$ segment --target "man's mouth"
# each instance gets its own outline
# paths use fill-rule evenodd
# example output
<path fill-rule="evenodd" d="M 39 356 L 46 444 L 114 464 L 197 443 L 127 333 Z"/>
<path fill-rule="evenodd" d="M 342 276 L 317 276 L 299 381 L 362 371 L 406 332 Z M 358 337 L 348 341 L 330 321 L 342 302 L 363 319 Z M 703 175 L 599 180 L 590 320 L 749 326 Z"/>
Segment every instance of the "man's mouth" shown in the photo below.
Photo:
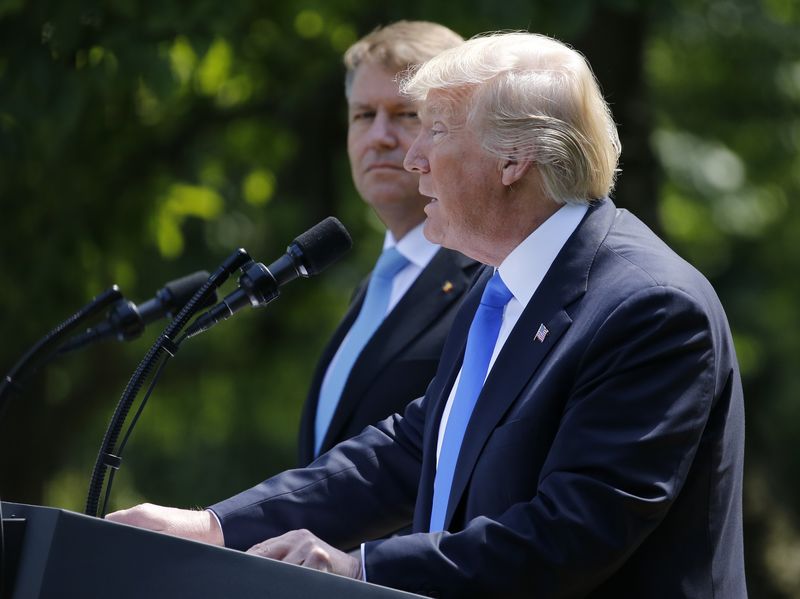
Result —
<path fill-rule="evenodd" d="M 430 194 L 426 193 L 421 189 L 418 189 L 419 193 L 424 197 L 426 197 L 429 201 L 431 203 L 438 201 L 438 198 L 435 197 Z"/>
<path fill-rule="evenodd" d="M 436 198 L 429 198 L 429 202 L 423 207 L 423 209 L 428 215 L 428 207 L 432 206 L 437 203 L 438 203 L 438 199 Z"/>

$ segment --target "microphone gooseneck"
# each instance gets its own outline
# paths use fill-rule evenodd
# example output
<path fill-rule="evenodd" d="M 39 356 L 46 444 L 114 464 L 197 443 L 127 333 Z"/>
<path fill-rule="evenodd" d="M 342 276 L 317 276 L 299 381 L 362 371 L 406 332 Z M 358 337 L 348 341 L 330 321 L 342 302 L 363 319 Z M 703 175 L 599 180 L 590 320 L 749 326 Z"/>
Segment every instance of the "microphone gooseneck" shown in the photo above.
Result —
<path fill-rule="evenodd" d="M 176 337 L 212 292 L 220 286 L 229 278 L 231 273 L 250 261 L 250 257 L 244 249 L 240 248 L 231 254 L 209 278 L 184 306 L 151 347 L 130 379 L 107 428 L 91 475 L 85 510 L 86 515 L 96 516 L 101 493 L 107 469 L 111 468 L 118 469 L 121 464 L 120 456 L 114 454 L 118 439 L 131 406 L 144 381 L 152 370 L 163 349 L 169 357 L 177 350 L 178 344 Z"/>

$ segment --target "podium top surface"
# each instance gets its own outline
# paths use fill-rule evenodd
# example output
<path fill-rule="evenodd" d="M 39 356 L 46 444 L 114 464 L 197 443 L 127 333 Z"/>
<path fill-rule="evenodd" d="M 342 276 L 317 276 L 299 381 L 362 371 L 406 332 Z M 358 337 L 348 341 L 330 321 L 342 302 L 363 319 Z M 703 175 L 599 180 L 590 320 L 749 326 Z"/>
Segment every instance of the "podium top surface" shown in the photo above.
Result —
<path fill-rule="evenodd" d="M 191 597 L 197 599 L 217 597 L 295 599 L 323 596 L 327 599 L 397 599 L 421 597 L 413 594 L 222 548 L 108 521 L 62 509 L 2 502 L 3 518 L 22 518 L 26 520 L 12 599 L 44 599 L 69 597 L 126 599 Z"/>

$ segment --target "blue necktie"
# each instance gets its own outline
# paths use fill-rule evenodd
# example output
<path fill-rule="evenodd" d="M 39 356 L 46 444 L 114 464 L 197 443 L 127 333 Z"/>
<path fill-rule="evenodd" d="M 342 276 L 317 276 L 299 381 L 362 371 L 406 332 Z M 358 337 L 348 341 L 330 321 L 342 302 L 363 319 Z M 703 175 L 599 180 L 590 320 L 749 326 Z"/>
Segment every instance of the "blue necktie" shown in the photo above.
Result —
<path fill-rule="evenodd" d="M 456 464 L 469 419 L 486 378 L 490 360 L 495 347 L 502 322 L 504 308 L 513 296 L 500 277 L 499 272 L 495 272 L 484 290 L 480 304 L 474 316 L 468 335 L 465 353 L 458 385 L 448 418 L 440 452 L 434 483 L 434 488 L 430 527 L 431 532 L 443 531 Z"/>
<path fill-rule="evenodd" d="M 385 250 L 378 259 L 369 282 L 362 307 L 347 336 L 341 346 L 334 367 L 324 379 L 320 392 L 315 421 L 315 455 L 319 455 L 319 450 L 353 365 L 367 343 L 386 315 L 395 275 L 409 264 L 409 260 L 400 253 L 394 246 Z"/>

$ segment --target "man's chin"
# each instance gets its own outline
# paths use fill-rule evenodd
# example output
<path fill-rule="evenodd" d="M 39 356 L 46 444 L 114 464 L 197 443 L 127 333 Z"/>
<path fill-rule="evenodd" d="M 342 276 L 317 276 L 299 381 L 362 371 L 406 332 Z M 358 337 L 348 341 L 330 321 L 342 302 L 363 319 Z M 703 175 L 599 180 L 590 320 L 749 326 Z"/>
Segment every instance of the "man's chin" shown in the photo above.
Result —
<path fill-rule="evenodd" d="M 432 220 L 429 215 L 424 222 L 423 233 L 427 240 L 431 242 L 437 244 L 442 245 L 443 235 L 442 237 L 441 231 Z"/>

